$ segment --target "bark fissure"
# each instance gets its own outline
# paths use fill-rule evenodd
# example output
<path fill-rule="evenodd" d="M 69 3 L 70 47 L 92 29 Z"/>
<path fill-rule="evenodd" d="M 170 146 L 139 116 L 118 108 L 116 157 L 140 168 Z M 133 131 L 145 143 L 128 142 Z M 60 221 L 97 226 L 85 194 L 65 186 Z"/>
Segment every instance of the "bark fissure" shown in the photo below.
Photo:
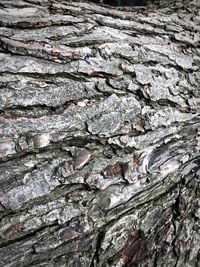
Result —
<path fill-rule="evenodd" d="M 53 1 L 31 0 L 9 1 L 1 0 L 0 23 L 0 173 L 0 267 L 78 267 L 122 267 L 127 265 L 131 267 L 173 267 L 198 267 L 200 262 L 199 250 L 200 238 L 199 226 L 200 210 L 199 194 L 200 156 L 200 123 L 199 116 L 200 94 L 200 57 L 199 50 L 200 38 L 198 1 L 169 1 L 165 0 L 153 1 L 144 7 L 127 7 L 96 4 L 91 1 L 77 1 L 57 0 Z M 134 240 L 127 242 L 138 230 L 141 234 Z"/>

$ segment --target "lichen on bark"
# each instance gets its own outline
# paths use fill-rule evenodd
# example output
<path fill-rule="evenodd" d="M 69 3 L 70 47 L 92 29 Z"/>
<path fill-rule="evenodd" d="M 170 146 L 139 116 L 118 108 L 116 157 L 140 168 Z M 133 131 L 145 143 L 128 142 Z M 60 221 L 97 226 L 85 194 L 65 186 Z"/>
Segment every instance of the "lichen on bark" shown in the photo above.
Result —
<path fill-rule="evenodd" d="M 200 263 L 200 229 L 199 225 L 200 213 L 199 185 L 200 165 L 200 116 L 199 112 L 200 94 L 200 52 L 199 1 L 153 1 L 146 6 L 138 7 L 110 6 L 83 1 L 45 0 L 21 0 L 16 2 L 0 0 L 0 11 L 0 161 L 0 267 L 50 267 L 109 267 L 135 266 L 142 267 L 198 267 Z"/>

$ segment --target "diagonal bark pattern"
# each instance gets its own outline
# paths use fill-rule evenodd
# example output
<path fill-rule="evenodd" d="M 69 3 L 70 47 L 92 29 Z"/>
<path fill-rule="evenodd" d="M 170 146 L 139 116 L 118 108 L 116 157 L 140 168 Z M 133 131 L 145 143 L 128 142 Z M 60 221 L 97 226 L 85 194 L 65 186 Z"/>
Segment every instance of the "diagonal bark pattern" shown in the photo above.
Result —
<path fill-rule="evenodd" d="M 200 263 L 200 229 L 199 225 L 200 213 L 199 185 L 200 165 L 200 116 L 199 112 L 200 100 L 200 17 L 198 1 L 164 1 L 144 7 L 110 7 L 87 2 L 32 0 L 9 1 L 0 0 L 0 8 L 0 162 L 0 267 L 23 267 L 27 266 L 42 267 L 108 267 L 122 267 L 126 262 L 123 256 L 124 252 L 132 266 L 146 267 L 198 267 Z M 129 235 L 140 228 L 144 235 L 135 241 L 127 242 Z"/>

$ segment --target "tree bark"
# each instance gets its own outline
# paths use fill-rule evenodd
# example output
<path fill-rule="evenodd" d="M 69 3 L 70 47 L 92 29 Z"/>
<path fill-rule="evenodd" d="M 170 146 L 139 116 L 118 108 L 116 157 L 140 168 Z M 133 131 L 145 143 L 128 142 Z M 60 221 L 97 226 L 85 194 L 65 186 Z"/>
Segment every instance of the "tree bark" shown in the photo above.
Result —
<path fill-rule="evenodd" d="M 200 201 L 199 197 L 200 153 L 200 118 L 199 114 L 200 94 L 200 24 L 199 1 L 162 1 L 142 7 L 114 7 L 83 2 L 35 0 L 8 1 L 0 0 L 0 8 L 0 61 L 0 137 L 0 267 L 46 266 L 65 267 L 120 267 L 124 266 L 155 267 L 200 267 Z"/>

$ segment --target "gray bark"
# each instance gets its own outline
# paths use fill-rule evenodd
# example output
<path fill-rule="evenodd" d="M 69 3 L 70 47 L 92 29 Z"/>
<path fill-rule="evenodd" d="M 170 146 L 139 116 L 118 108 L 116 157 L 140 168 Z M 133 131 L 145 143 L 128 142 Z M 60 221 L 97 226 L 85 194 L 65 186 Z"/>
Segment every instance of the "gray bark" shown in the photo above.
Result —
<path fill-rule="evenodd" d="M 159 5 L 153 4 L 146 7 L 109 7 L 90 3 L 40 0 L 14 1 L 0 0 L 0 62 L 0 169 L 0 267 L 46 266 L 65 267 L 120 267 L 124 266 L 173 267 L 200 267 L 200 201 L 199 197 L 200 153 L 200 118 L 199 114 L 200 94 L 200 4 L 198 0 L 190 1 L 160 1 Z"/>

